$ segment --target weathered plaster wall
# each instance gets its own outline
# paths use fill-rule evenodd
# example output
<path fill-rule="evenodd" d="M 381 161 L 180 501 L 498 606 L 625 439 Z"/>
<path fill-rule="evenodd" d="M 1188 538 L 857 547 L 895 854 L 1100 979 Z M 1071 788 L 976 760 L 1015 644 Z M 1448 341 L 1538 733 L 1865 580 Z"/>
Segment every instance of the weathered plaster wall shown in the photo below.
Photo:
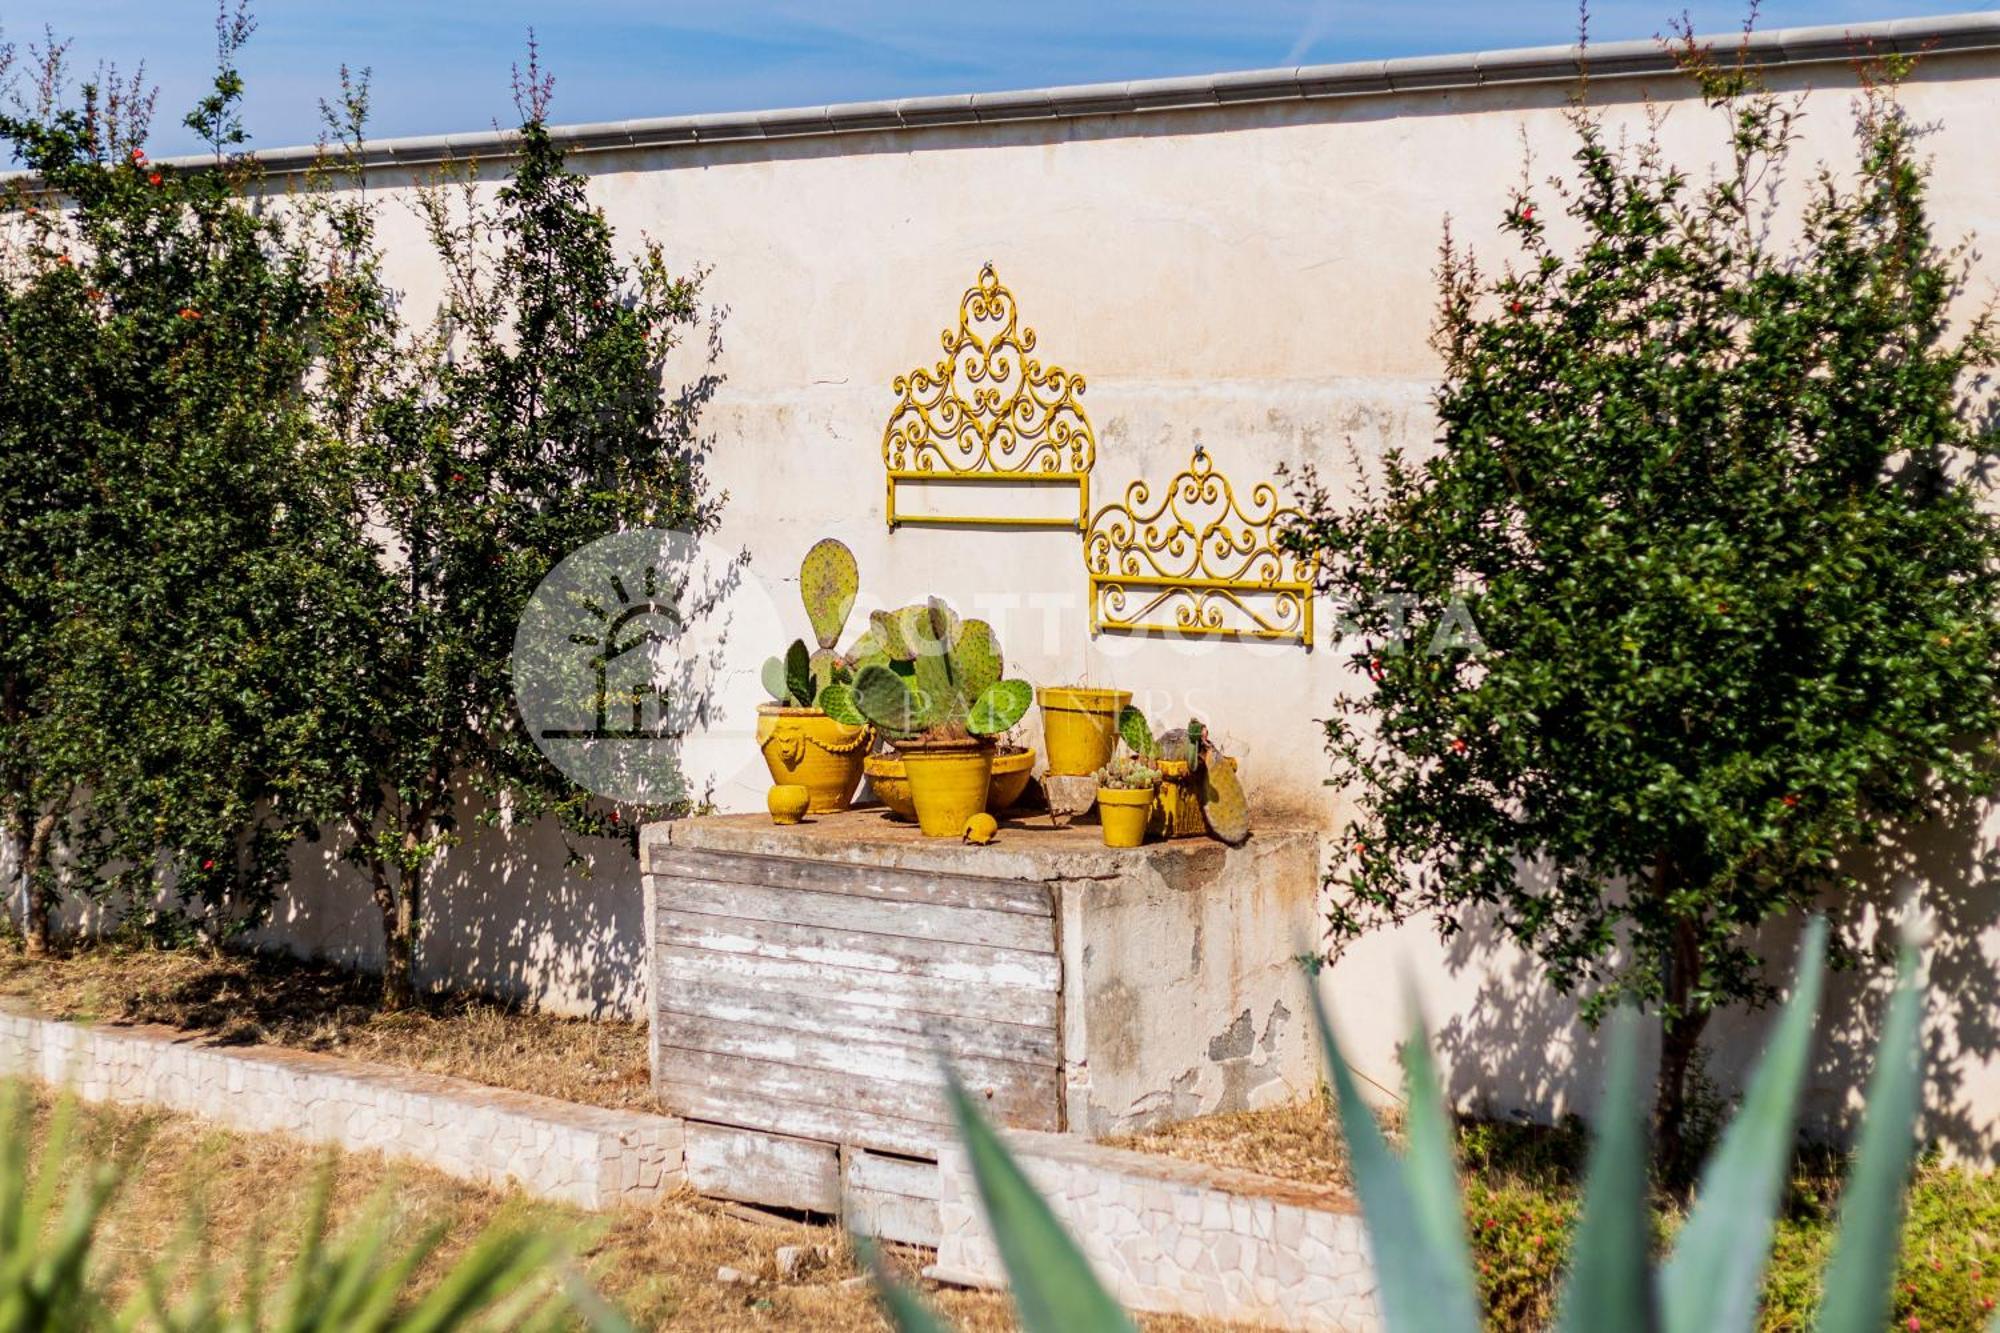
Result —
<path fill-rule="evenodd" d="M 1313 718 L 1355 683 L 1337 652 L 1270 646 L 1142 643 L 1087 635 L 1081 546 L 1074 534 L 885 528 L 880 443 L 896 374 L 931 359 L 981 261 L 994 261 L 1049 359 L 1084 374 L 1100 444 L 1094 493 L 1106 500 L 1140 477 L 1168 478 L 1201 442 L 1232 476 L 1264 478 L 1281 465 L 1317 464 L 1338 495 L 1386 448 L 1430 442 L 1432 269 L 1444 220 L 1491 264 L 1508 256 L 1495 224 L 1514 187 L 1566 164 L 1565 86 L 1504 84 L 1472 89 L 595 153 L 577 158 L 622 239 L 657 236 L 680 265 L 709 265 L 708 296 L 726 308 L 709 472 L 730 497 L 718 543 L 741 551 L 772 598 L 730 630 L 727 678 L 716 702 L 715 799 L 724 809 L 755 809 L 766 781 L 749 739 L 758 662 L 803 626 L 789 582 L 800 554 L 819 535 L 838 535 L 859 553 L 869 605 L 938 592 L 997 623 L 1017 669 L 1039 681 L 1081 677 L 1134 689 L 1157 713 L 1201 713 L 1242 761 L 1253 796 L 1268 808 L 1339 822 Z M 1572 1108 L 1595 1068 L 1565 1006 L 1547 996 L 1534 967 L 1474 928 L 1443 948 L 1418 928 L 1372 939 L 1326 973 L 1326 991 L 1364 1070 L 1392 1085 L 1404 977 L 1416 982 L 1463 1097 L 1546 1114 Z M 426 972 L 497 984 L 586 1012 L 637 1012 L 638 876 L 629 855 L 603 848 L 591 881 L 563 875 L 555 839 L 473 833 L 440 877 Z M 2000 949 L 1985 869 L 2000 828 L 1983 807 L 1942 823 L 1868 869 L 1869 896 L 1885 904 L 1918 887 L 1946 919 L 1930 1040 L 1943 1075 L 1933 1126 L 1959 1147 L 1983 1153 L 2000 1140 L 2000 1031 L 1988 1016 Z M 1933 205 L 1941 234 L 1988 237 L 1971 275 L 1976 298 L 2000 278 L 2000 182 L 1990 159 L 2000 104 L 2000 55 L 1938 54 L 1904 93 L 1935 163 Z M 1592 86 L 1620 133 L 1637 134 L 1656 107 L 1667 152 L 1688 165 L 1715 160 L 1722 127 L 1666 75 Z M 375 928 L 357 880 L 336 867 L 304 876 L 277 935 L 365 961 L 376 955 Z M 1774 75 L 1804 108 L 1802 163 L 1849 160 L 1853 78 L 1833 63 Z M 410 167 L 375 172 L 392 277 L 422 311 L 438 290 L 409 201 Z M 1830 1117 L 1852 1102 L 1854 1062 L 1829 1054 L 1817 1109 Z M 1874 985 L 1855 983 L 1829 1027 L 1855 1036 L 1872 1024 Z M 1724 1026 L 1718 1072 L 1727 1077 L 1754 1047 L 1756 1023 Z"/>

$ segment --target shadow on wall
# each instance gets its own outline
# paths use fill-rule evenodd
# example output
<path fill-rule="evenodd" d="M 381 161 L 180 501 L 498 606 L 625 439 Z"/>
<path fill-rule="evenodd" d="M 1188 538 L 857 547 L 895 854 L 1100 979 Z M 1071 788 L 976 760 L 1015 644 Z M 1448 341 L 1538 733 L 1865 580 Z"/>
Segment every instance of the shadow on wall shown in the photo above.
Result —
<path fill-rule="evenodd" d="M 644 1012 L 641 886 L 637 862 L 626 842 L 606 839 L 579 840 L 573 845 L 583 864 L 569 867 L 570 847 L 550 820 L 504 828 L 480 827 L 468 812 L 465 841 L 450 850 L 432 873 L 420 946 L 419 983 L 432 988 L 470 989 L 534 1004 L 552 1012 L 595 1018 L 636 1018 Z M 379 969 L 383 955 L 381 927 L 364 875 L 325 844 L 298 848 L 294 856 L 294 879 L 255 942 L 364 969 Z"/>
<path fill-rule="evenodd" d="M 2000 818 L 1992 805 L 1967 801 L 1920 826 L 1896 831 L 1845 865 L 1862 888 L 1824 904 L 1832 922 L 1856 948 L 1855 966 L 1829 976 L 1802 1122 L 1813 1137 L 1846 1142 L 1857 1126 L 1884 1009 L 1893 985 L 1894 929 L 1901 904 L 1914 894 L 1930 924 L 1923 1135 L 1953 1158 L 2000 1165 L 2000 1014 Z M 1476 1113 L 1551 1121 L 1573 1112 L 1588 1116 L 1598 1100 L 1602 1075 L 1599 1042 L 1576 1018 L 1576 1005 L 1544 984 L 1541 965 L 1506 942 L 1490 919 L 1478 919 L 1442 946 L 1442 965 L 1464 997 L 1440 1023 L 1434 1041 L 1447 1062 L 1449 1092 L 1457 1104 Z M 1705 1039 L 1706 1069 L 1720 1098 L 1736 1099 L 1769 1035 L 1775 1010 L 1718 1013 Z M 1802 921 L 1788 917 L 1760 931 L 1761 952 L 1781 979 L 1792 974 Z"/>

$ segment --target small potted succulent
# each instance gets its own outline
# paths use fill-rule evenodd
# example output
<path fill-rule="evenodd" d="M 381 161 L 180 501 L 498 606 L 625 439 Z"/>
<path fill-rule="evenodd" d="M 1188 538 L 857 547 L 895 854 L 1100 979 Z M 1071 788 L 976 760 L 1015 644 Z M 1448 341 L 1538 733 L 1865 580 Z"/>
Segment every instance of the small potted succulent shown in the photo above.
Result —
<path fill-rule="evenodd" d="M 1071 686 L 1044 686 L 1036 691 L 1042 715 L 1044 740 L 1049 773 L 1058 776 L 1085 776 L 1094 773 L 1110 760 L 1118 739 L 1117 720 L 1122 709 L 1131 703 L 1132 692 L 1077 685 Z"/>
<path fill-rule="evenodd" d="M 971 817 L 986 810 L 997 741 L 1025 715 L 1034 693 L 1026 681 L 1002 679 L 1003 662 L 990 627 L 980 621 L 961 621 L 943 601 L 934 598 L 923 605 L 879 618 L 872 632 L 878 640 L 868 658 L 858 660 L 852 688 L 833 692 L 826 705 L 830 714 L 869 722 L 890 740 L 905 769 L 911 802 L 923 834 L 934 837 L 961 837 Z"/>
<path fill-rule="evenodd" d="M 815 544 L 805 555 L 800 572 L 800 591 L 818 647 L 809 651 L 803 640 L 794 641 L 784 655 L 766 660 L 761 679 L 773 702 L 759 706 L 756 738 L 774 785 L 806 787 L 810 812 L 817 815 L 850 807 L 874 735 L 864 720 L 834 718 L 824 704 L 829 689 L 844 690 L 854 673 L 851 657 L 834 649 L 858 592 L 858 566 L 850 549 L 831 537 Z"/>
<path fill-rule="evenodd" d="M 1161 774 L 1134 755 L 1121 753 L 1115 756 L 1096 772 L 1098 816 L 1105 846 L 1119 848 L 1139 847 L 1145 842 L 1153 807 L 1161 780 Z"/>
<path fill-rule="evenodd" d="M 1219 753 L 1199 718 L 1156 737 L 1141 710 L 1127 705 L 1117 718 L 1120 737 L 1132 753 L 1159 774 L 1160 788 L 1152 812 L 1151 832 L 1168 839 L 1208 834 L 1229 845 L 1241 845 L 1249 836 L 1247 804 L 1234 759 Z"/>

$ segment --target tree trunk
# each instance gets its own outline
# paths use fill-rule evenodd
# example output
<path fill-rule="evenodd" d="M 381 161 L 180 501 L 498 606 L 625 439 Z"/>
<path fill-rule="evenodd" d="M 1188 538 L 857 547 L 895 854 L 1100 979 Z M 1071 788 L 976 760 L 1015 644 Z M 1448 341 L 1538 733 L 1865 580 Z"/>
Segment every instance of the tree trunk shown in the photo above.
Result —
<path fill-rule="evenodd" d="M 371 857 L 369 863 L 371 874 L 371 891 L 382 925 L 384 949 L 381 1006 L 384 1011 L 394 1012 L 409 1008 L 415 1002 L 411 953 L 407 946 L 408 934 L 404 926 L 408 913 L 403 894 L 399 894 L 392 885 L 388 869 L 379 858 Z"/>
<path fill-rule="evenodd" d="M 1663 1180 L 1670 1188 L 1680 1192 L 1692 1184 L 1697 1163 L 1688 1160 L 1687 1125 L 1689 1106 L 1689 1077 L 1711 1012 L 1694 1008 L 1693 993 L 1700 970 L 1699 938 L 1693 922 L 1679 921 L 1664 966 L 1662 1043 L 1655 1104 L 1655 1145 Z"/>
<path fill-rule="evenodd" d="M 39 815 L 34 821 L 21 857 L 21 870 L 25 916 L 22 924 L 27 954 L 31 957 L 44 957 L 50 952 L 50 920 L 54 906 L 39 874 L 46 860 L 49 844 L 58 822 L 56 813 Z"/>

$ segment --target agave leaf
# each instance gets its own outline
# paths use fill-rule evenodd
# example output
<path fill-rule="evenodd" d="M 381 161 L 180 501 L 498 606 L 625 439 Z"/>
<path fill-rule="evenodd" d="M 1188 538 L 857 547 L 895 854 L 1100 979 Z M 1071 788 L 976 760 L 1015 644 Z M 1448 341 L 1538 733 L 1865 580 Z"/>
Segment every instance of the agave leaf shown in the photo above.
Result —
<path fill-rule="evenodd" d="M 1247 799 L 1235 770 L 1226 764 L 1212 762 L 1202 765 L 1201 808 L 1210 834 L 1229 846 L 1240 846 L 1248 840 L 1250 833 Z M 1190 744 L 1198 746 L 1200 741 L 1190 728 Z"/>
<path fill-rule="evenodd" d="M 1028 682 L 1016 679 L 997 682 L 981 695 L 970 711 L 967 726 L 974 734 L 988 736 L 1005 733 L 1022 719 L 1033 702 L 1033 688 Z"/>
<path fill-rule="evenodd" d="M 787 651 L 785 662 L 786 687 L 792 702 L 797 706 L 806 707 L 810 705 L 815 693 L 811 670 L 810 654 L 802 640 L 795 640 Z"/>
<path fill-rule="evenodd" d="M 1560 1300 L 1556 1333 L 1596 1333 L 1611 1329 L 1650 1333 L 1659 1326 L 1649 1255 L 1651 1241 L 1648 1192 L 1648 1143 L 1640 1102 L 1638 1019 L 1631 1009 L 1620 1009 L 1610 1026 L 1605 1093 L 1594 1130 L 1582 1212 L 1577 1226 L 1567 1279 Z"/>
<path fill-rule="evenodd" d="M 860 711 L 853 685 L 835 682 L 827 685 L 820 690 L 816 700 L 816 706 L 834 720 L 848 726 L 856 727 L 866 725 L 867 719 Z"/>
<path fill-rule="evenodd" d="M 1825 1278 L 1816 1326 L 1818 1333 L 1872 1333 L 1888 1325 L 1920 1087 L 1920 992 L 1915 983 L 1916 951 L 1907 938 L 1900 952 L 1897 986 L 1880 1034 L 1855 1166 L 1842 1191 L 1837 1242 Z"/>
<path fill-rule="evenodd" d="M 850 548 L 836 539 L 824 538 L 810 548 L 803 559 L 800 574 L 800 591 L 818 646 L 823 650 L 833 649 L 855 601 L 859 582 L 858 565 Z"/>
<path fill-rule="evenodd" d="M 1151 728 L 1143 712 L 1134 705 L 1127 704 L 1120 710 L 1117 720 L 1117 726 L 1121 737 L 1134 754 L 1147 759 L 1153 758 L 1157 753 Z"/>
<path fill-rule="evenodd" d="M 1375 1267 L 1385 1324 L 1391 1333 L 1479 1333 L 1479 1308 L 1471 1273 L 1462 1256 L 1433 1246 L 1417 1195 L 1419 1187 L 1390 1149 L 1338 1047 L 1316 986 L 1307 986 L 1324 1063 L 1335 1085 L 1340 1127 L 1346 1142 Z M 1420 1170 L 1433 1178 L 1440 1167 L 1427 1161 Z M 1413 1143 L 1413 1151 L 1432 1151 L 1420 1143 Z M 1412 1088 L 1413 1101 L 1421 1090 Z"/>
<path fill-rule="evenodd" d="M 947 1069 L 947 1092 L 961 1140 L 976 1181 L 986 1218 L 1009 1278 L 1010 1291 L 1023 1329 L 1030 1333 L 1135 1333 L 1133 1324 L 1097 1279 L 1087 1260 L 965 1092 L 955 1073 Z"/>
<path fill-rule="evenodd" d="M 1796 984 L 1737 1114 L 1703 1171 L 1694 1207 L 1661 1277 L 1662 1326 L 1670 1333 L 1737 1333 L 1755 1328 L 1761 1281 L 1773 1238 L 1773 1221 L 1790 1167 L 1796 1110 L 1810 1052 L 1814 1017 L 1822 983 L 1825 922 L 1816 917 L 1804 935 Z"/>
<path fill-rule="evenodd" d="M 1439 1084 L 1429 1040 L 1413 988 L 1407 1005 L 1413 1018 L 1413 1031 L 1401 1050 L 1408 1090 L 1405 1166 L 1421 1226 L 1434 1253 L 1450 1265 L 1469 1271 L 1472 1262 L 1464 1228 L 1461 1194 L 1454 1167 L 1453 1129 Z"/>
<path fill-rule="evenodd" d="M 850 1238 L 857 1257 L 866 1270 L 893 1329 L 898 1333 L 948 1333 L 948 1327 L 928 1306 L 919 1295 L 898 1281 L 882 1261 L 878 1247 L 867 1237 L 852 1233 Z"/>
<path fill-rule="evenodd" d="M 766 660 L 761 673 L 761 681 L 765 689 L 775 702 L 789 705 L 792 699 L 785 661 L 777 656 Z"/>

